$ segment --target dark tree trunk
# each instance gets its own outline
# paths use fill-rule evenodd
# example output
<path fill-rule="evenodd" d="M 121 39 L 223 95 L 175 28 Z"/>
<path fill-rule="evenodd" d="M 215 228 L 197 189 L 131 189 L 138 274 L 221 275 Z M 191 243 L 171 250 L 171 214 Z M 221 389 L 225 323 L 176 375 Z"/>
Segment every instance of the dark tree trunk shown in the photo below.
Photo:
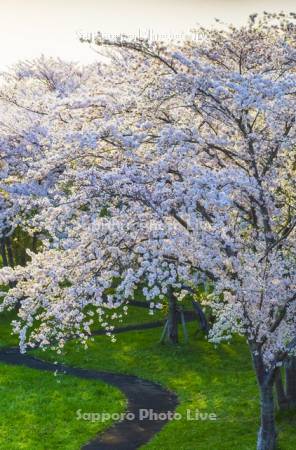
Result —
<path fill-rule="evenodd" d="M 251 351 L 259 388 L 260 392 L 260 398 L 261 420 L 257 443 L 257 450 L 276 450 L 276 434 L 275 413 L 275 409 L 273 389 L 275 381 L 276 371 L 273 369 L 270 371 L 265 367 L 260 347 L 256 345 L 251 346 Z"/>
<path fill-rule="evenodd" d="M 288 398 L 287 398 L 281 372 L 280 368 L 279 367 L 276 371 L 275 376 L 275 385 L 276 389 L 277 399 L 278 406 L 280 410 L 284 410 L 288 408 L 289 406 Z"/>
<path fill-rule="evenodd" d="M 260 388 L 261 410 L 261 424 L 258 436 L 257 446 L 257 450 L 275 450 L 276 446 L 276 434 L 275 417 L 275 413 L 273 393 L 273 383 L 268 382 L 261 385 Z"/>
<path fill-rule="evenodd" d="M 167 338 L 169 343 L 173 344 L 177 344 L 178 342 L 178 315 L 177 302 L 176 298 L 173 293 L 172 289 L 169 289 L 168 296 L 168 308 L 167 329 Z"/>
<path fill-rule="evenodd" d="M 14 267 L 14 260 L 12 248 L 11 241 L 10 237 L 7 237 L 6 240 L 6 244 L 8 259 L 9 265 L 12 267 Z"/>
<path fill-rule="evenodd" d="M 289 361 L 286 370 L 286 386 L 287 398 L 289 403 L 289 407 L 291 408 L 295 408 L 296 406 L 296 357 L 292 357 Z"/>
<path fill-rule="evenodd" d="M 38 241 L 37 237 L 37 233 L 35 233 L 33 234 L 32 243 L 32 250 L 35 254 L 37 251 L 37 245 Z"/>
<path fill-rule="evenodd" d="M 3 236 L 1 239 L 1 251 L 2 263 L 4 267 L 8 266 L 8 261 L 6 252 L 5 239 Z"/>

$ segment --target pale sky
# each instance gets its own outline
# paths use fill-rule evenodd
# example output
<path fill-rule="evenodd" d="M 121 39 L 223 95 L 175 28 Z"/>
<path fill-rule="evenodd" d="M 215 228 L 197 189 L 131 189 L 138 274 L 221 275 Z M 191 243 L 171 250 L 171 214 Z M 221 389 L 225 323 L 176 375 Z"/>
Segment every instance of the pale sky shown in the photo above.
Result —
<path fill-rule="evenodd" d="M 138 33 L 139 28 L 143 34 L 149 30 L 164 34 L 176 34 L 189 31 L 198 23 L 205 25 L 213 24 L 216 17 L 227 22 L 238 24 L 245 22 L 249 14 L 256 12 L 269 11 L 295 11 L 295 0 L 191 0 L 149 0 L 143 1 L 127 0 L 0 0 L 0 69 L 2 70 L 21 59 L 36 57 L 42 54 L 49 56 L 58 56 L 64 59 L 79 61 L 86 63 L 94 61 L 98 56 L 86 45 L 80 44 L 77 38 L 77 32 L 94 33 L 99 30 L 105 33 Z"/>

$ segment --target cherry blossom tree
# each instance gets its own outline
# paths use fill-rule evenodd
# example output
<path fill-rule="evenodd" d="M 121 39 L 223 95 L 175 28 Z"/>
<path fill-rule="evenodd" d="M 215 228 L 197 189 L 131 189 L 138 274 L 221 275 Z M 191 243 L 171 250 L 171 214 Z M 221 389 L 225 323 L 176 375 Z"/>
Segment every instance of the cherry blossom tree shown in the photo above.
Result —
<path fill-rule="evenodd" d="M 273 448 L 275 444 L 274 414 L 272 388 L 275 376 L 277 381 L 277 387 L 281 386 L 279 367 L 295 345 L 295 296 L 293 292 L 295 285 L 295 119 L 294 111 L 295 85 L 295 28 L 294 15 L 266 15 L 262 18 L 251 17 L 248 26 L 237 29 L 201 30 L 206 39 L 199 45 L 191 41 L 185 48 L 164 52 L 160 46 L 149 46 L 147 42 L 130 42 L 123 40 L 111 43 L 103 39 L 97 41 L 99 45 L 110 45 L 133 52 L 139 52 L 146 58 L 152 58 L 169 69 L 165 81 L 165 90 L 161 93 L 156 89 L 160 106 L 157 111 L 167 124 L 167 134 L 174 145 L 194 144 L 199 145 L 199 163 L 214 168 L 236 167 L 241 169 L 250 179 L 250 188 L 240 190 L 238 196 L 233 198 L 233 213 L 235 220 L 227 223 L 227 235 L 233 246 L 228 244 L 228 262 L 232 267 L 229 273 L 222 264 L 222 272 L 214 275 L 216 291 L 223 293 L 224 302 L 228 296 L 229 308 L 219 300 L 210 304 L 216 311 L 218 319 L 211 333 L 213 341 L 218 341 L 229 338 L 231 331 L 240 332 L 244 329 L 251 349 L 261 393 L 262 409 L 262 425 L 258 441 L 258 448 Z M 293 358 L 288 361 L 287 378 L 287 394 L 291 403 L 295 403 L 295 385 L 296 379 Z M 239 306 L 241 311 L 236 318 L 231 315 Z M 182 111 L 182 117 L 175 115 L 176 108 Z M 234 321 L 240 325 L 235 330 Z"/>
<path fill-rule="evenodd" d="M 2 309 L 18 306 L 18 320 L 13 324 L 19 334 L 21 350 L 25 351 L 28 345 L 53 346 L 59 351 L 70 336 L 78 337 L 86 345 L 94 321 L 100 322 L 112 339 L 112 319 L 116 317 L 118 307 L 128 303 L 135 290 L 141 288 L 152 309 L 160 306 L 164 298 L 181 299 L 187 291 L 192 292 L 200 282 L 211 282 L 214 290 L 202 303 L 211 308 L 216 318 L 208 338 L 215 343 L 227 341 L 235 334 L 244 336 L 249 346 L 261 396 L 261 421 L 257 450 L 274 450 L 276 443 L 275 413 L 273 391 L 274 381 L 279 379 L 279 367 L 294 356 L 296 347 L 295 240 L 295 100 L 296 29 L 293 16 L 265 15 L 261 18 L 252 17 L 246 26 L 201 30 L 206 39 L 178 44 L 150 43 L 142 40 L 130 41 L 124 38 L 114 42 L 99 38 L 97 44 L 107 49 L 110 62 L 98 69 L 88 68 L 83 83 L 77 83 L 77 78 L 67 66 L 53 71 L 54 89 L 38 65 L 22 68 L 21 75 L 44 85 L 46 92 L 14 102 L 14 106 L 34 115 L 33 128 L 42 134 L 42 145 L 25 157 L 28 167 L 12 180 L 5 173 L 1 189 L 34 214 L 23 222 L 43 233 L 42 250 L 38 253 L 29 252 L 31 260 L 25 267 L 3 268 L 0 272 L 0 284 L 15 283 L 8 293 L 3 293 Z M 23 164 L 27 149 L 21 149 L 18 164 Z M 291 395 L 295 381 L 292 374 L 288 390 Z M 28 129 L 24 119 L 21 126 Z"/>

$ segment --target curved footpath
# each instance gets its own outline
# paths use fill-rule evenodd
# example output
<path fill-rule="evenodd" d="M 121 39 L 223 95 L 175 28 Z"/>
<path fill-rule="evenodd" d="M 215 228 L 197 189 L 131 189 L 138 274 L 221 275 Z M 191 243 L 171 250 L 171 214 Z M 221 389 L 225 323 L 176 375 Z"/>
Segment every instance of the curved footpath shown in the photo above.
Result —
<path fill-rule="evenodd" d="M 134 450 L 146 443 L 163 427 L 168 420 L 139 420 L 139 410 L 144 409 L 152 409 L 157 415 L 174 411 L 178 403 L 176 395 L 156 383 L 139 378 L 135 376 L 70 367 L 41 360 L 26 354 L 21 354 L 17 348 L 4 348 L 0 350 L 0 362 L 15 365 L 23 365 L 27 367 L 35 369 L 55 372 L 57 370 L 80 378 L 100 380 L 110 384 L 120 389 L 127 398 L 128 404 L 126 413 L 130 412 L 135 415 L 135 419 L 131 421 L 126 419 L 115 424 L 82 447 L 83 450 Z M 164 321 L 160 321 L 137 325 L 133 325 L 120 328 L 113 331 L 120 332 L 153 328 L 162 325 Z M 93 334 L 104 334 L 104 330 L 100 331 Z"/>

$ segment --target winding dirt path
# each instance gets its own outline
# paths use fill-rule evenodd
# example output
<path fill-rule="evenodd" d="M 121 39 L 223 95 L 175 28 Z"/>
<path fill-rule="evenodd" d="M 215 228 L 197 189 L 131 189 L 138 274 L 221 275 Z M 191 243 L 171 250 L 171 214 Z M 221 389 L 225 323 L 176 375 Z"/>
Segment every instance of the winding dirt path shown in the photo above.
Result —
<path fill-rule="evenodd" d="M 168 420 L 139 420 L 139 411 L 142 409 L 152 409 L 154 413 L 158 414 L 162 413 L 173 412 L 178 404 L 177 398 L 175 394 L 165 389 L 159 384 L 129 375 L 91 370 L 66 366 L 61 364 L 56 364 L 49 362 L 43 361 L 27 354 L 21 354 L 17 348 L 5 348 L 0 350 L 0 361 L 7 364 L 16 365 L 23 365 L 30 368 L 47 371 L 62 371 L 70 375 L 85 379 L 101 380 L 118 388 L 123 392 L 128 401 L 127 412 L 134 414 L 135 418 L 133 421 L 125 419 L 116 423 L 108 429 L 97 436 L 81 448 L 84 450 L 133 450 L 137 449 L 147 442 L 158 432 L 159 432 Z M 119 328 L 115 332 L 121 332 L 133 330 L 141 330 L 160 326 L 163 322 L 157 322 Z M 100 331 L 93 334 L 102 334 Z"/>

